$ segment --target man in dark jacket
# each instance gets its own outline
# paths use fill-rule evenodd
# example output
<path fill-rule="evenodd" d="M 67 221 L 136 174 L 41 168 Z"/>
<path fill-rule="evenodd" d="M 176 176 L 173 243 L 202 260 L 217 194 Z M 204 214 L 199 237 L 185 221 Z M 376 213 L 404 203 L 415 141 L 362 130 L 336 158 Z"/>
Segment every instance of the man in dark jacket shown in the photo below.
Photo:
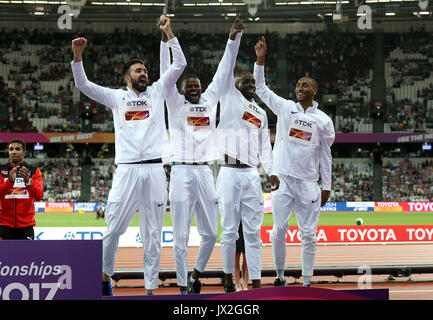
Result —
<path fill-rule="evenodd" d="M 24 141 L 16 139 L 9 142 L 9 161 L 7 164 L 0 166 L 0 240 L 17 240 L 34 239 L 35 214 L 34 201 L 40 201 L 43 197 L 43 184 L 42 175 L 40 169 L 23 163 L 26 152 L 26 145 Z"/>

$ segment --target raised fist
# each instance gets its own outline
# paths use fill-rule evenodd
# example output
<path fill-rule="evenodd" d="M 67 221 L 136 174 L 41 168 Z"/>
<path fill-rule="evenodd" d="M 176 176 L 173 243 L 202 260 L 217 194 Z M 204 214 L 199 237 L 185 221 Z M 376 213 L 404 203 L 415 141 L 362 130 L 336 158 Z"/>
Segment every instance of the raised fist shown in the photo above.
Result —
<path fill-rule="evenodd" d="M 84 50 L 87 44 L 87 39 L 80 37 L 81 38 L 77 38 L 72 41 L 72 48 L 74 52 L 74 54 L 81 54 Z"/>
<path fill-rule="evenodd" d="M 238 17 L 236 17 L 236 19 L 230 30 L 230 38 L 231 40 L 235 40 L 236 35 L 238 32 L 242 32 L 245 28 L 244 24 L 242 19 Z"/>
<path fill-rule="evenodd" d="M 159 27 L 161 31 L 166 32 L 168 32 L 170 29 L 170 20 L 167 16 L 163 15 L 162 14 L 158 23 L 158 27 Z"/>

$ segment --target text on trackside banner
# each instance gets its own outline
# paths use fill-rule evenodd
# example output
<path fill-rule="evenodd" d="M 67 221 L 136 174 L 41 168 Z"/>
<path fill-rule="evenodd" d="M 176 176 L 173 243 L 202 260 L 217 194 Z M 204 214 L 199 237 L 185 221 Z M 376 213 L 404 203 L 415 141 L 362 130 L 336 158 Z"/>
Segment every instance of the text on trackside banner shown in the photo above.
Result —
<path fill-rule="evenodd" d="M 397 225 L 395 226 L 319 226 L 316 235 L 318 243 L 367 243 L 389 243 L 412 242 L 433 242 L 433 225 Z M 289 244 L 301 244 L 301 236 L 298 227 L 290 227 L 285 241 Z M 272 231 L 272 226 L 266 226 L 261 228 L 261 236 L 263 244 L 270 244 L 271 240 L 270 236 Z"/>

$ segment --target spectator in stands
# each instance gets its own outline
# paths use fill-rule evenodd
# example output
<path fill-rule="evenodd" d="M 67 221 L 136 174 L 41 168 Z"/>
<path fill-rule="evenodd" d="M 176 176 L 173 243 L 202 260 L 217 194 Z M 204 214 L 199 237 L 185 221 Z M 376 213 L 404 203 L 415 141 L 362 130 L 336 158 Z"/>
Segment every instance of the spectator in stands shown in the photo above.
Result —
<path fill-rule="evenodd" d="M 43 181 L 40 169 L 26 164 L 24 160 L 26 153 L 26 145 L 23 140 L 15 139 L 9 142 L 9 162 L 0 168 L 2 178 L 0 182 L 0 239 L 7 240 L 19 240 L 34 239 L 35 214 L 34 201 L 40 201 L 43 196 Z"/>

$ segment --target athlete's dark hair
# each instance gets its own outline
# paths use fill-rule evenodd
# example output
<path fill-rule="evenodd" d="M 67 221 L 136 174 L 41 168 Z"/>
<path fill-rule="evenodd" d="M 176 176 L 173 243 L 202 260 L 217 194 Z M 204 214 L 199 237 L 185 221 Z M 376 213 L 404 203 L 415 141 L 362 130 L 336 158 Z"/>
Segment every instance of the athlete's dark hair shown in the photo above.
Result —
<path fill-rule="evenodd" d="M 138 58 L 133 58 L 131 59 L 123 65 L 122 71 L 122 75 L 124 76 L 128 74 L 129 72 L 130 67 L 134 64 L 139 63 L 145 65 L 144 61 L 142 59 Z"/>
<path fill-rule="evenodd" d="M 26 144 L 23 140 L 19 139 L 14 139 L 10 141 L 9 144 L 9 145 L 13 143 L 17 143 L 22 145 L 23 150 L 26 151 Z"/>
<path fill-rule="evenodd" d="M 313 78 L 308 76 L 304 76 L 301 78 L 306 78 L 310 80 L 312 82 L 316 89 L 320 89 L 319 88 L 318 82 Z"/>
<path fill-rule="evenodd" d="M 252 73 L 248 71 L 243 71 L 239 73 L 235 78 L 235 85 L 237 89 L 239 87 L 241 82 L 245 75 L 246 77 L 247 75 L 253 77 Z"/>
<path fill-rule="evenodd" d="M 197 79 L 199 82 L 201 86 L 201 82 L 199 78 L 196 74 L 190 73 L 191 74 L 187 74 L 182 78 L 181 83 L 181 91 L 183 92 L 185 90 L 186 82 L 188 79 Z"/>

